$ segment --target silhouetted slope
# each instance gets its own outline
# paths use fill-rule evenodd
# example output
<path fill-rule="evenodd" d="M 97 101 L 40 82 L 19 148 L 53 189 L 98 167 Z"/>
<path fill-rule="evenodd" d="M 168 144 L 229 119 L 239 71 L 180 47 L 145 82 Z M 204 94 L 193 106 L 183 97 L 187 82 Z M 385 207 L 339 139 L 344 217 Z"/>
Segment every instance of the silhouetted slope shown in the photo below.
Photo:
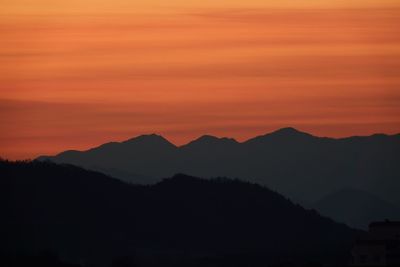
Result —
<path fill-rule="evenodd" d="M 268 186 L 301 203 L 307 204 L 314 203 L 323 197 L 344 188 L 349 187 L 372 193 L 389 202 L 395 203 L 400 207 L 400 180 L 400 165 L 397 161 L 400 157 L 400 135 L 389 135 L 379 134 L 362 137 L 353 137 L 337 139 L 313 136 L 292 128 L 284 128 L 277 131 L 239 143 L 232 139 L 204 136 L 181 147 L 176 147 L 161 137 L 154 135 L 150 138 L 137 137 L 126 142 L 109 144 L 87 151 L 62 153 L 53 157 L 40 157 L 59 163 L 69 163 L 95 170 L 110 170 L 106 172 L 124 180 L 149 184 L 179 172 L 202 177 L 211 177 L 220 176 L 237 177 Z"/>
<path fill-rule="evenodd" d="M 249 145 L 253 145 L 257 146 L 267 144 L 271 142 L 277 142 L 281 141 L 286 142 L 292 142 L 294 143 L 300 141 L 306 141 L 311 140 L 315 137 L 307 133 L 303 132 L 291 127 L 286 127 L 288 128 L 282 128 L 274 132 L 270 133 L 247 140 L 244 144 Z"/>
<path fill-rule="evenodd" d="M 344 189 L 325 197 L 319 201 L 313 206 L 322 214 L 336 220 L 336 221 L 345 223 L 353 227 L 361 229 L 367 229 L 370 222 L 377 221 L 384 221 L 385 219 L 398 220 L 400 219 L 400 208 L 379 198 L 379 197 L 363 191 L 352 189 Z"/>
<path fill-rule="evenodd" d="M 127 181 L 135 183 L 148 184 L 160 181 L 160 177 L 173 175 L 176 172 L 172 170 L 168 159 L 176 157 L 177 148 L 164 138 L 158 135 L 152 134 L 150 135 L 143 135 L 120 143 L 116 142 L 107 143 L 95 148 L 85 151 L 69 151 L 63 152 L 54 157 L 39 157 L 38 160 L 50 160 L 59 163 L 67 163 L 72 164 L 96 171 L 100 171 Z"/>
<path fill-rule="evenodd" d="M 270 262 L 278 262 L 290 259 L 297 261 L 307 260 L 326 262 L 346 260 L 355 231 L 292 203 L 277 193 L 258 185 L 222 178 L 206 180 L 183 175 L 178 175 L 151 186 L 129 185 L 99 173 L 88 171 L 69 165 L 58 165 L 43 162 L 21 163 L 0 162 L 0 190 L 2 214 L 0 240 L 2 250 L 23 250 L 27 251 L 49 249 L 59 252 L 62 257 L 74 261 L 106 262 L 111 258 L 126 255 L 134 255 L 139 259 L 156 259 L 160 262 L 179 259 L 188 261 L 183 266 L 190 266 L 188 262 L 197 262 L 201 259 L 208 259 L 209 265 L 203 264 L 195 266 L 210 266 L 217 258 L 232 267 L 228 260 L 237 259 L 244 260 L 246 267 L 250 262 L 256 266 Z"/>
<path fill-rule="evenodd" d="M 198 150 L 198 149 L 202 150 L 220 148 L 232 148 L 239 144 L 238 143 L 235 139 L 229 138 L 219 138 L 214 136 L 208 135 L 204 135 L 199 138 L 181 147 L 182 149 L 189 150 Z"/>

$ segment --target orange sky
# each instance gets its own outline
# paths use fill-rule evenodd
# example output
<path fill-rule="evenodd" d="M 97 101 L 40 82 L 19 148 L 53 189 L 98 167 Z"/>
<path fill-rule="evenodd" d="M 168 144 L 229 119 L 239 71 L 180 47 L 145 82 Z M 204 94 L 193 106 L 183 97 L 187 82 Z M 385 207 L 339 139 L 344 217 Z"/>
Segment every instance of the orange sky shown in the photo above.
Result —
<path fill-rule="evenodd" d="M 234 137 L 241 140 L 287 126 L 292 126 L 317 135 L 331 136 L 366 135 L 378 132 L 400 133 L 400 1 L 388 0 L 329 0 L 275 0 L 170 1 L 158 0 L 141 1 L 71 0 L 66 2 L 43 0 L 2 0 L 0 12 L 0 156 L 13 159 L 20 159 L 55 153 L 68 149 L 85 149 L 112 140 L 124 140 L 143 133 L 160 133 L 176 144 L 182 144 L 203 134 Z"/>

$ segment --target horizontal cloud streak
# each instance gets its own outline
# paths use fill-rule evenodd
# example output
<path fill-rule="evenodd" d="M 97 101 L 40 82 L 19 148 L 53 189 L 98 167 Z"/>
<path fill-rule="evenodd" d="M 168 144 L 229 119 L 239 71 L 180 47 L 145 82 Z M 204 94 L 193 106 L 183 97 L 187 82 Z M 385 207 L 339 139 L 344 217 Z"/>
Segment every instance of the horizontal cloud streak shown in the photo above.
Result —
<path fill-rule="evenodd" d="M 2 129 L 0 136 L 0 155 L 16 158 L 54 152 L 71 148 L 85 148 L 111 140 L 122 140 L 138 134 L 156 132 L 163 134 L 179 144 L 205 133 L 233 136 L 241 140 L 282 126 L 295 126 L 317 134 L 335 136 L 381 132 L 393 133 L 400 132 L 400 22 L 400 6 L 389 9 L 383 4 L 377 8 L 366 8 L 362 5 L 320 8 L 305 1 L 301 8 L 271 8 L 240 5 L 229 8 L 211 5 L 177 8 L 170 12 L 126 14 L 105 12 L 39 16 L 35 15 L 1 16 L 0 27 L 2 32 L 0 78 L 0 122 Z"/>

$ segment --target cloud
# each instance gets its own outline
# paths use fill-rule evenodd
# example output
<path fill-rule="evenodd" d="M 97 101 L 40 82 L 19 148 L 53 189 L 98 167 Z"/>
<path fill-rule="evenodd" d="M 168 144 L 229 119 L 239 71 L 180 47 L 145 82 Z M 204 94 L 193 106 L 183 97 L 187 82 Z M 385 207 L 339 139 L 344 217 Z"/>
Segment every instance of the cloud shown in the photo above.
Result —
<path fill-rule="evenodd" d="M 1 43 L 0 90 L 0 124 L 2 128 L 0 135 L 0 153 L 16 157 L 60 151 L 69 148 L 85 148 L 111 140 L 122 140 L 139 134 L 156 132 L 164 134 L 172 140 L 181 143 L 204 133 L 225 135 L 243 139 L 283 126 L 301 126 L 306 130 L 328 136 L 399 131 L 400 39 L 399 19 L 400 9 L 342 8 L 324 8 L 281 9 L 239 7 L 228 9 L 220 7 L 177 9 L 169 13 L 113 14 L 109 13 L 35 16 L 10 16 L 0 21 L 0 27 L 4 36 Z"/>

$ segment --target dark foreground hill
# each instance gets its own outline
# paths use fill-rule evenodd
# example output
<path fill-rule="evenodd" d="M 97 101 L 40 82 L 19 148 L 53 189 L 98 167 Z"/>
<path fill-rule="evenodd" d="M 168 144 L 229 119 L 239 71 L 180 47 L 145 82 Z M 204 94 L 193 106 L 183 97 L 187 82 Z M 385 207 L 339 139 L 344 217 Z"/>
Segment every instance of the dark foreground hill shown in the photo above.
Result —
<path fill-rule="evenodd" d="M 113 258 L 130 259 L 114 266 L 264 266 L 271 263 L 343 263 L 348 260 L 349 250 L 356 231 L 294 204 L 279 194 L 259 185 L 223 178 L 206 180 L 183 175 L 178 175 L 151 186 L 131 185 L 95 172 L 68 165 L 38 162 L 12 162 L 0 161 L 0 205 L 2 216 L 0 223 L 0 238 L 1 252 L 10 255 L 14 253 L 37 254 L 43 251 L 57 252 L 62 259 L 82 264 L 108 265 Z"/>

